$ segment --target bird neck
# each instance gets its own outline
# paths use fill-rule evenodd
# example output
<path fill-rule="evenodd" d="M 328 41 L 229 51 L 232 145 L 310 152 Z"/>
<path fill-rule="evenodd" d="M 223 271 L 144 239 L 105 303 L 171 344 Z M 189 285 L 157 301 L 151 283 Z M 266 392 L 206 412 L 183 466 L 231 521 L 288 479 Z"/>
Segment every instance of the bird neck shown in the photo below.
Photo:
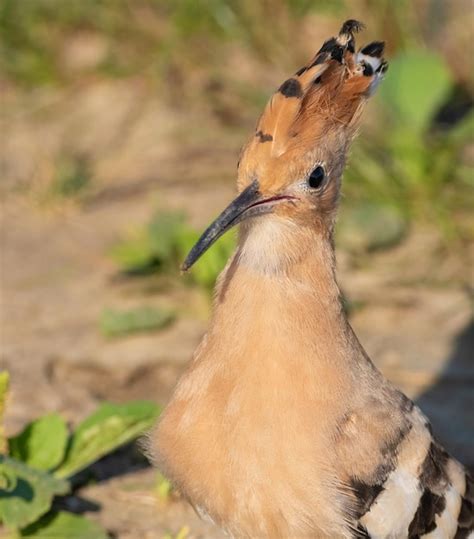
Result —
<path fill-rule="evenodd" d="M 336 327 L 345 332 L 347 328 L 347 322 L 341 305 L 339 288 L 336 281 L 334 249 L 331 234 L 322 234 L 311 227 L 301 227 L 276 216 L 259 220 L 241 229 L 237 250 L 218 282 L 213 325 L 220 323 L 233 325 L 239 317 L 239 324 L 245 324 L 241 317 L 254 324 L 259 315 L 265 321 L 262 331 L 283 327 L 287 331 L 296 324 L 317 326 L 317 334 L 326 330 L 333 334 Z"/>

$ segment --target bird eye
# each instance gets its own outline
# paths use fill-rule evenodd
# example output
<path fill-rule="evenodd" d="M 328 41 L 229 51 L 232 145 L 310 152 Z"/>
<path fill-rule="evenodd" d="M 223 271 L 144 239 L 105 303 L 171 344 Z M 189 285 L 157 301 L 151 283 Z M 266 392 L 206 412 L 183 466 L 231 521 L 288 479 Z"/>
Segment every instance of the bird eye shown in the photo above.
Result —
<path fill-rule="evenodd" d="M 322 165 L 318 165 L 312 172 L 309 177 L 308 179 L 308 183 L 310 187 L 315 189 L 321 187 L 325 177 L 325 171 L 323 166 Z"/>

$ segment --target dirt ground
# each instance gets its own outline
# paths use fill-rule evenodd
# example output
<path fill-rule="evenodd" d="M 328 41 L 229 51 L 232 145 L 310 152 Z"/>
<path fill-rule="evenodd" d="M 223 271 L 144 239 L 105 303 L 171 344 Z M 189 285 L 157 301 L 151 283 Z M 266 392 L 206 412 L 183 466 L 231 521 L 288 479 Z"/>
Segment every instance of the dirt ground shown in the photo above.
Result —
<path fill-rule="evenodd" d="M 138 281 L 121 279 L 108 253 L 112 245 L 131 227 L 145 223 L 157 205 L 185 210 L 194 226 L 204 227 L 232 196 L 236 156 L 241 141 L 212 139 L 212 134 L 193 138 L 183 125 L 199 126 L 200 117 L 168 116 L 153 99 L 136 100 L 138 89 L 116 84 L 112 87 L 97 85 L 70 95 L 38 97 L 35 107 L 12 101 L 7 121 L 9 136 L 5 142 L 3 196 L 1 217 L 2 251 L 1 367 L 11 372 L 12 390 L 6 419 L 8 432 L 12 434 L 33 418 L 47 411 L 60 411 L 73 425 L 93 410 L 101 400 L 151 399 L 164 405 L 205 329 L 209 305 L 202 292 L 188 287 L 158 288 L 152 278 Z M 474 464 L 474 357 L 474 328 L 471 321 L 472 296 L 466 284 L 471 270 L 469 252 L 446 256 L 434 231 L 415 228 L 400 245 L 387 251 L 361 255 L 338 250 L 340 282 L 352 304 L 351 321 L 359 337 L 377 366 L 424 409 L 447 448 L 473 468 Z M 129 462 L 132 449 L 118 456 L 103 480 L 79 490 L 77 502 L 92 510 L 97 503 L 101 510 L 89 512 L 119 539 L 161 538 L 188 525 L 190 538 L 212 538 L 221 536 L 211 525 L 202 522 L 178 496 L 165 503 L 155 497 L 156 470 Z M 41 197 L 53 158 L 67 143 L 92 156 L 98 187 L 83 203 L 43 203 Z M 160 332 L 109 340 L 99 333 L 97 320 L 105 307 L 127 308 L 144 301 L 151 305 L 173 304 L 182 306 L 181 317 L 170 327 Z M 91 137 L 91 121 L 96 132 Z"/>

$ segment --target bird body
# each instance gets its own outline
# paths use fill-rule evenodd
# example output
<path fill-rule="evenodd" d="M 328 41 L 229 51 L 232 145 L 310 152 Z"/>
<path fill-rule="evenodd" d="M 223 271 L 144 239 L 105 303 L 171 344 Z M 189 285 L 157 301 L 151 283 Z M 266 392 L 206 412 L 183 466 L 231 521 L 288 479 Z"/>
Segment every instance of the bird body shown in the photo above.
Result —
<path fill-rule="evenodd" d="M 185 262 L 184 270 L 224 231 L 241 221 L 238 247 L 218 280 L 211 324 L 152 436 L 152 450 L 159 464 L 201 515 L 209 517 L 232 537 L 265 538 L 405 538 L 472 538 L 472 486 L 463 467 L 446 453 L 433 438 L 429 423 L 418 408 L 383 377 L 367 356 L 346 319 L 335 274 L 333 226 L 346 152 L 355 133 L 362 105 L 378 83 L 386 65 L 381 56 L 383 44 L 376 42 L 355 53 L 353 33 L 361 26 L 355 21 L 346 21 L 338 37 L 326 42 L 311 62 L 281 86 L 271 100 L 241 158 L 239 168 L 239 196 L 206 231 Z"/>

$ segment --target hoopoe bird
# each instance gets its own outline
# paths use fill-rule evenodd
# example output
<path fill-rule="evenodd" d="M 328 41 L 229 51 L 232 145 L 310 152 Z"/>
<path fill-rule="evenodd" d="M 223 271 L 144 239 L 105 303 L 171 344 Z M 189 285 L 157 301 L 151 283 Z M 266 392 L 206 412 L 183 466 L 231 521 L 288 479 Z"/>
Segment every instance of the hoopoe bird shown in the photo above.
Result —
<path fill-rule="evenodd" d="M 345 316 L 336 279 L 333 231 L 342 175 L 349 146 L 356 133 L 364 104 L 373 93 L 386 71 L 383 42 L 373 42 L 356 52 L 354 35 L 363 26 L 355 20 L 345 21 L 338 36 L 326 41 L 313 59 L 280 86 L 268 103 L 252 137 L 243 150 L 238 167 L 238 196 L 203 233 L 183 264 L 185 272 L 225 231 L 240 223 L 238 247 L 217 281 L 213 313 L 210 325 L 151 438 L 152 450 L 160 467 L 202 516 L 208 517 L 228 535 L 238 538 L 473 538 L 473 487 L 467 472 L 433 437 L 429 422 L 416 405 L 382 376 L 364 351 Z"/>

